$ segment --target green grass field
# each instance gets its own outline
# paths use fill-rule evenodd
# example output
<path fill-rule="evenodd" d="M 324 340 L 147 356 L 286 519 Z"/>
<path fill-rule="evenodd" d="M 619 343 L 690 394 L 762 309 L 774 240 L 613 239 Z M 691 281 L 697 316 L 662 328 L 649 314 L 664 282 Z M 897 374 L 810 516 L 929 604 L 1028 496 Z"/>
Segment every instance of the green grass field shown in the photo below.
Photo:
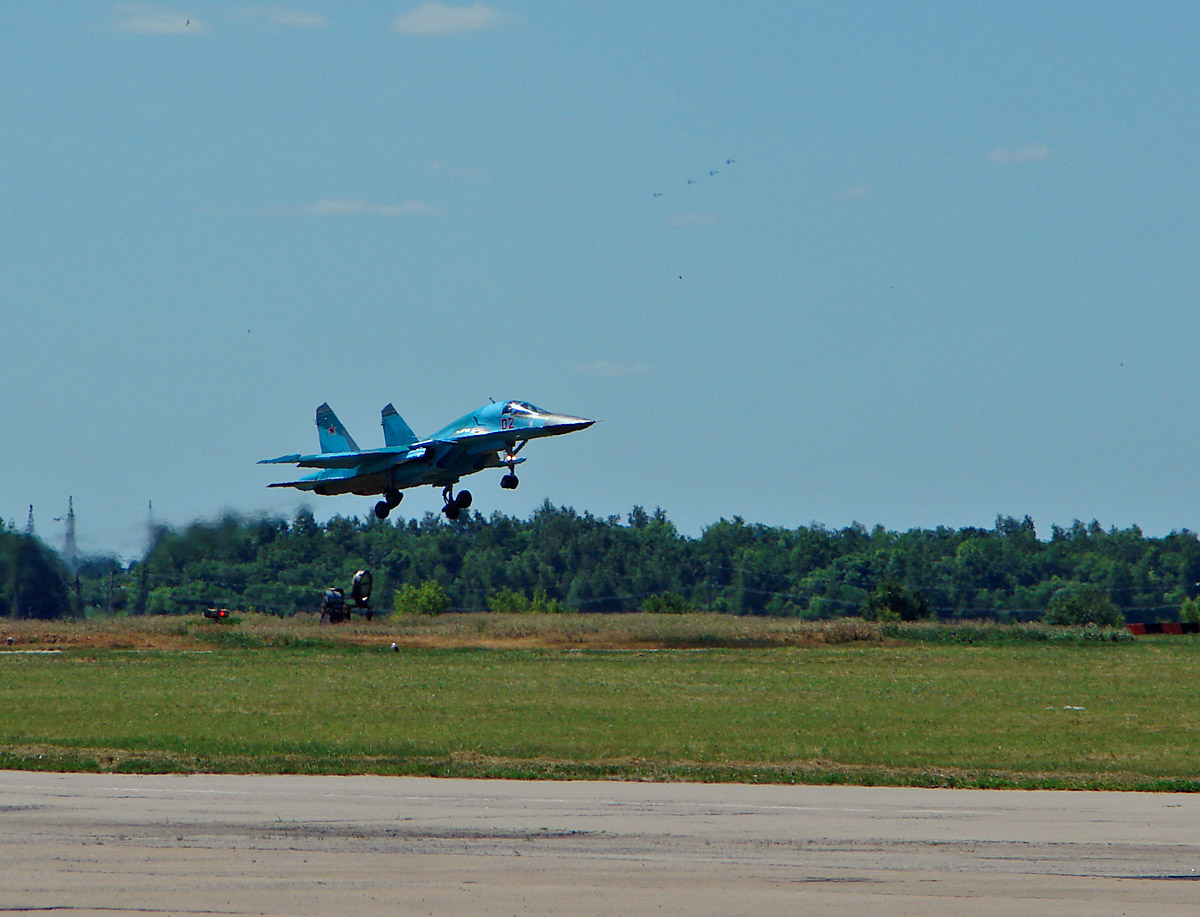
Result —
<path fill-rule="evenodd" d="M 873 640 L 833 644 L 707 649 L 403 648 L 393 653 L 379 637 L 363 642 L 295 638 L 263 646 L 232 631 L 211 631 L 213 649 L 140 649 L 68 645 L 60 654 L 0 654 L 0 767 L 75 770 L 424 774 L 501 777 L 606 777 L 783 782 L 1200 790 L 1200 738 L 1193 706 L 1200 651 L 1196 638 L 1145 638 L 1128 642 L 976 644 Z"/>

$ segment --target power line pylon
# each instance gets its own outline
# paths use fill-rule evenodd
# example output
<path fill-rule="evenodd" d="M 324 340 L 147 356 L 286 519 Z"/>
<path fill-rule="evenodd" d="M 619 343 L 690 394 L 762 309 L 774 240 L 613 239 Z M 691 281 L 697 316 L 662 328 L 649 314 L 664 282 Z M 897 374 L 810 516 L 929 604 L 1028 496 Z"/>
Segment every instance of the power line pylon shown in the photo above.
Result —
<path fill-rule="evenodd" d="M 63 558 L 72 577 L 77 575 L 77 546 L 76 541 L 75 518 L 73 507 L 73 496 L 69 496 L 68 511 L 65 517 L 56 517 L 54 521 L 66 521 L 66 530 L 64 540 Z"/>

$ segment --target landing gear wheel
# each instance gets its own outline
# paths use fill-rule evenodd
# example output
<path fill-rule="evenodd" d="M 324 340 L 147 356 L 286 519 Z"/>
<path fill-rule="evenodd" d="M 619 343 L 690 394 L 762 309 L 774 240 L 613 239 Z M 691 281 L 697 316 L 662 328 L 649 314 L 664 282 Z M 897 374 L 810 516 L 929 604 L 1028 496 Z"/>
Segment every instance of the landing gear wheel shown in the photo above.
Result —
<path fill-rule="evenodd" d="M 390 512 L 390 508 L 387 502 L 381 500 L 375 504 L 374 511 L 375 514 L 378 519 L 382 520 L 387 518 Z"/>
<path fill-rule="evenodd" d="M 462 490 L 459 493 L 454 502 L 461 509 L 468 509 L 472 504 L 472 496 L 469 490 Z"/>
<path fill-rule="evenodd" d="M 444 506 L 442 511 L 449 521 L 457 521 L 461 513 L 459 506 L 455 503 L 449 503 Z"/>
<path fill-rule="evenodd" d="M 503 476 L 500 482 L 501 489 L 516 489 L 519 483 L 519 480 L 516 475 L 510 472 L 510 473 Z"/>
<path fill-rule="evenodd" d="M 393 509 L 399 505 L 404 495 L 398 490 L 393 489 L 384 492 L 383 497 L 389 509 Z"/>

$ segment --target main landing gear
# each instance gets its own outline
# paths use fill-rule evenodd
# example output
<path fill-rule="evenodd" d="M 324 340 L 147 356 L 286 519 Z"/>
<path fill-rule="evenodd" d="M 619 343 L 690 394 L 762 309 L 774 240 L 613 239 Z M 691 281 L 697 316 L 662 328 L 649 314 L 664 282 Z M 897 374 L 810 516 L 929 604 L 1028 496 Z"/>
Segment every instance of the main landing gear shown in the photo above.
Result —
<path fill-rule="evenodd" d="M 381 520 L 386 519 L 392 509 L 399 505 L 404 495 L 398 490 L 392 489 L 385 491 L 383 495 L 384 499 L 380 501 L 375 505 L 374 510 L 376 517 Z"/>
<path fill-rule="evenodd" d="M 472 494 L 467 490 L 461 490 L 456 498 L 453 493 L 453 485 L 447 485 L 443 491 L 444 506 L 441 510 L 449 521 L 455 521 L 460 517 L 461 511 L 469 508 L 472 503 Z"/>

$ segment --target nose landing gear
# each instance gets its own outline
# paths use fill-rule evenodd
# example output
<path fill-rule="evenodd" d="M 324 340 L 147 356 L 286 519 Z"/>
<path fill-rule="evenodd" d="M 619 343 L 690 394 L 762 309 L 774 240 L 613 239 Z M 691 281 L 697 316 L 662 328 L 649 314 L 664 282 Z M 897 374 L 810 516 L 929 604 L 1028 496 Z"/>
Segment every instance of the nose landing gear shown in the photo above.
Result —
<path fill-rule="evenodd" d="M 501 478 L 500 485 L 502 489 L 516 489 L 520 481 L 515 474 L 515 466 L 517 462 L 517 454 L 524 446 L 528 440 L 523 440 L 513 449 L 505 454 L 504 458 L 502 463 L 508 467 L 508 473 Z"/>

